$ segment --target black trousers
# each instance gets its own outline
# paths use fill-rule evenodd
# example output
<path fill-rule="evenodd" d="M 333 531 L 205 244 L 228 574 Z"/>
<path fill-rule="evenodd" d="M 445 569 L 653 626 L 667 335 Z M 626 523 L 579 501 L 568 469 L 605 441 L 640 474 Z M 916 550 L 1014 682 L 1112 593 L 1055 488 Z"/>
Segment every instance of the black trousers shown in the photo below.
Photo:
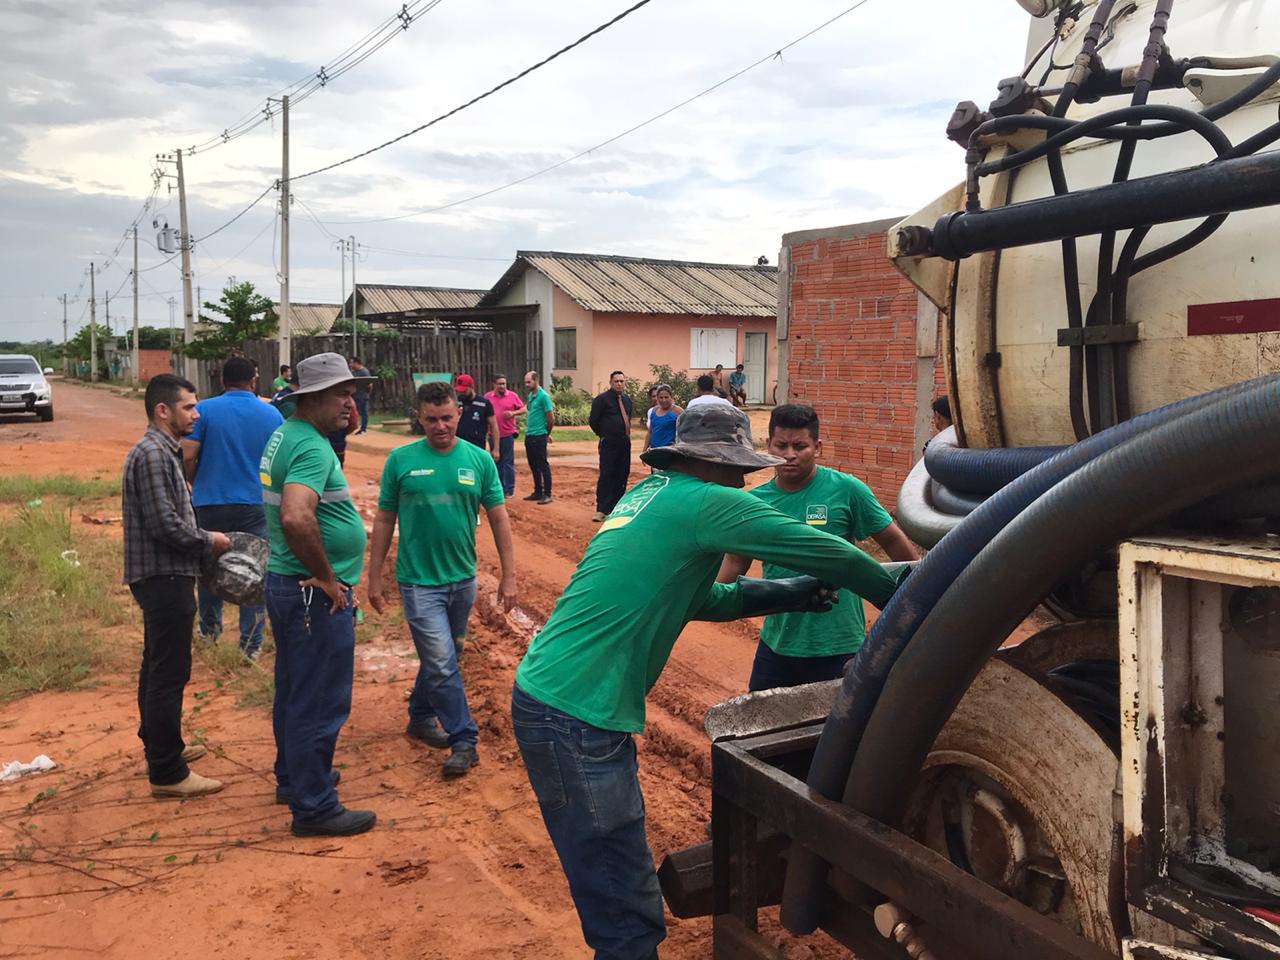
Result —
<path fill-rule="evenodd" d="M 525 436 L 525 447 L 526 455 L 533 478 L 534 486 L 534 495 L 549 498 L 552 494 L 552 477 L 547 455 L 548 435 Z"/>
<path fill-rule="evenodd" d="M 196 607 L 194 576 L 155 576 L 129 586 L 144 616 L 144 645 L 138 685 L 139 737 L 143 744 L 150 783 L 157 785 L 168 785 L 180 782 L 188 776 L 189 770 L 181 755 L 185 747 L 181 734 L 183 690 L 190 677 L 192 633 Z"/>
<path fill-rule="evenodd" d="M 596 494 L 596 508 L 599 513 L 609 514 L 621 498 L 626 489 L 631 465 L 631 447 L 629 439 L 613 438 L 601 438 L 598 443 L 599 461 L 599 471 Z"/>

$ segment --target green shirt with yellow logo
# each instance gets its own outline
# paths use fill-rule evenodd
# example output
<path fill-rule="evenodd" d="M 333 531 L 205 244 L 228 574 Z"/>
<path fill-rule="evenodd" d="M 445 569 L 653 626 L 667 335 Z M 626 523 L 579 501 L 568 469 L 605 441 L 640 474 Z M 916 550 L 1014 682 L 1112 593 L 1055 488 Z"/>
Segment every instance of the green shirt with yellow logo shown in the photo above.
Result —
<path fill-rule="evenodd" d="M 742 616 L 738 585 L 714 583 L 724 552 L 765 559 L 851 589 L 881 606 L 895 590 L 895 579 L 874 560 L 845 541 L 786 516 L 745 491 L 706 482 L 679 472 L 659 471 L 628 491 L 590 542 L 579 565 L 543 629 L 537 634 L 517 671 L 516 681 L 526 693 L 591 725 L 613 731 L 641 732 L 645 718 L 645 697 L 658 678 L 684 625 L 691 620 L 728 621 Z"/>
<path fill-rule="evenodd" d="M 398 514 L 399 534 L 395 574 L 399 582 L 424 586 L 439 586 L 471 579 L 476 573 L 475 538 L 478 510 L 502 504 L 505 498 L 493 458 L 481 448 L 459 440 L 449 452 L 438 452 L 424 439 L 393 449 L 383 468 L 378 507 Z"/>
<path fill-rule="evenodd" d="M 269 572 L 308 579 L 313 575 L 294 554 L 285 538 L 280 518 L 280 506 L 285 484 L 296 483 L 307 486 L 319 496 L 316 513 L 325 553 L 337 579 L 350 586 L 358 582 L 362 570 L 366 541 L 365 526 L 352 500 L 340 463 L 328 439 L 307 421 L 291 417 L 278 427 L 268 441 L 260 461 L 260 475 L 270 543 Z"/>
<path fill-rule="evenodd" d="M 884 529 L 893 521 L 866 484 L 857 478 L 820 465 L 804 488 L 796 491 L 782 491 L 774 479 L 750 492 L 786 515 L 850 542 L 863 540 Z M 788 613 L 766 616 L 761 631 L 761 640 L 776 653 L 787 656 L 814 657 L 857 652 L 865 637 L 865 618 L 861 598 L 848 590 L 841 590 L 838 604 L 828 613 Z M 762 575 L 771 579 L 795 576 L 797 572 L 779 564 L 764 562 Z"/>

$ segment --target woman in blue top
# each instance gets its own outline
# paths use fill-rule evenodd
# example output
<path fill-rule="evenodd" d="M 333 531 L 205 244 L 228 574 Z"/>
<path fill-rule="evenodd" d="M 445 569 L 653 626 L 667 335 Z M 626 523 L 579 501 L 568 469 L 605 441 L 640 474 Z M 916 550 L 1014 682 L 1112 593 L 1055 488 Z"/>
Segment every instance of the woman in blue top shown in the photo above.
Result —
<path fill-rule="evenodd" d="M 647 429 L 643 451 L 668 446 L 675 442 L 676 422 L 683 409 L 674 404 L 671 388 L 665 384 L 659 384 L 656 388 L 656 405 L 649 409 L 647 416 Z"/>

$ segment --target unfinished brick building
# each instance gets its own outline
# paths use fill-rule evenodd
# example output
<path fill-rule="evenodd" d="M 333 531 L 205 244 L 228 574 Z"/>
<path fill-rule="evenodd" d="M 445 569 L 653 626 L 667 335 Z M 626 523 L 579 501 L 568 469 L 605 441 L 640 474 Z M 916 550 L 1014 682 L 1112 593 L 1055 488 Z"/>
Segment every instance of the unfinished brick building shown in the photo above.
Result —
<path fill-rule="evenodd" d="M 946 390 L 939 349 L 939 311 L 897 272 L 886 256 L 886 232 L 898 218 L 784 234 L 779 262 L 779 373 L 776 402 L 798 401 L 812 404 L 821 416 L 825 463 L 866 480 L 885 507 L 892 510 L 900 486 L 930 434 L 930 402 Z"/>

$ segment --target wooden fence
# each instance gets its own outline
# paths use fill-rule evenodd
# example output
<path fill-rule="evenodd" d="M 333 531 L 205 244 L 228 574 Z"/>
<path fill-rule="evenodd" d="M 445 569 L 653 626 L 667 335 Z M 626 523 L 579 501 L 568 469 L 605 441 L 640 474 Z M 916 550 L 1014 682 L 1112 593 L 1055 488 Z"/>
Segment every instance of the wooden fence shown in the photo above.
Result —
<path fill-rule="evenodd" d="M 494 376 L 504 375 L 514 388 L 528 370 L 541 370 L 541 336 L 537 331 L 442 328 L 438 330 L 404 331 L 396 338 L 365 338 L 359 345 L 359 358 L 379 378 L 372 391 L 371 406 L 374 410 L 402 413 L 413 407 L 415 391 L 412 378 L 413 373 L 467 373 L 475 378 L 479 393 L 490 389 Z M 243 344 L 242 354 L 258 363 L 262 393 L 270 393 L 269 387 L 278 372 L 278 344 L 274 341 L 251 341 Z M 292 338 L 293 363 L 320 352 L 335 352 L 349 356 L 350 337 L 329 335 Z M 221 392 L 220 363 L 210 362 L 203 365 L 212 396 Z"/>

